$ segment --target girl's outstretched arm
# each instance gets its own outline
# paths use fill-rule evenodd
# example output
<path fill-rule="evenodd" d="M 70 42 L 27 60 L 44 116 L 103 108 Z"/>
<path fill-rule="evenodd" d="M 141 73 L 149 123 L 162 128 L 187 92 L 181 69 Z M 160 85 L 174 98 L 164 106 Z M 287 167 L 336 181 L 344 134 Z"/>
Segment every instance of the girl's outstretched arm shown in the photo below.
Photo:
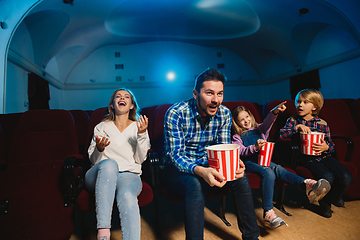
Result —
<path fill-rule="evenodd" d="M 284 112 L 286 110 L 286 106 L 284 105 L 288 102 L 285 101 L 281 103 L 272 110 L 272 112 L 276 115 L 280 112 Z"/>

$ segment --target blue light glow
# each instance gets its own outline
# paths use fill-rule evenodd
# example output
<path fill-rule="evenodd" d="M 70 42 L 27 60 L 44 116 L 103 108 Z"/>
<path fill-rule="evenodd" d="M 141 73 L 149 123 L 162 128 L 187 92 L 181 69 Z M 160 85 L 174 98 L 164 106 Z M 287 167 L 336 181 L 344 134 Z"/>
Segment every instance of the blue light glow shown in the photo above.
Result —
<path fill-rule="evenodd" d="M 169 81 L 173 81 L 175 78 L 175 73 L 171 71 L 169 72 L 168 72 L 166 76 Z"/>

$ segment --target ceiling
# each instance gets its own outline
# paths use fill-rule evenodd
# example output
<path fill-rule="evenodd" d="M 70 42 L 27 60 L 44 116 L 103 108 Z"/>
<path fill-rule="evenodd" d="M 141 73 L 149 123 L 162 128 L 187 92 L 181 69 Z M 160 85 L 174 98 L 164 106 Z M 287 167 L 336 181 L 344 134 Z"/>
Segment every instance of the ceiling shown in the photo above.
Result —
<path fill-rule="evenodd" d="M 33 42 L 34 53 L 34 64 L 44 68 L 55 57 L 60 55 L 69 48 L 81 46 L 82 51 L 66 70 L 68 76 L 77 65 L 98 49 L 113 44 L 129 45 L 140 43 L 158 41 L 174 41 L 190 43 L 206 47 L 219 47 L 228 49 L 235 53 L 251 65 L 258 73 L 260 79 L 264 82 L 273 80 L 267 78 L 265 72 L 270 59 L 276 56 L 292 64 L 294 72 L 300 68 L 307 69 L 307 54 L 316 36 L 325 29 L 330 27 L 340 29 L 348 35 L 357 47 L 351 47 L 356 53 L 350 54 L 346 50 L 341 58 L 326 62 L 324 57 L 324 65 L 329 64 L 359 55 L 360 37 L 360 18 L 358 14 L 360 7 L 360 0 L 331 0 L 327 1 L 317 0 L 299 0 L 295 1 L 283 0 L 162 0 L 103 0 L 99 1 L 91 0 L 44 0 L 34 7 L 28 14 L 24 21 Z M 66 83 L 66 76 L 59 81 Z M 278 80 L 289 75 L 284 73 Z M 63 3 L 68 1 L 72 3 Z"/>

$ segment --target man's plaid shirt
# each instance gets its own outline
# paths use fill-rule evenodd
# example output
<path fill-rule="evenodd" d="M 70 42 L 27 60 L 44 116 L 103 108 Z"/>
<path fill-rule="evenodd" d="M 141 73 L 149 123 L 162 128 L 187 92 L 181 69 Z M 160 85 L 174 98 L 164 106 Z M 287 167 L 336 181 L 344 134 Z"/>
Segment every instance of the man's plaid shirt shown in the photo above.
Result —
<path fill-rule="evenodd" d="M 215 116 L 211 117 L 208 123 L 204 125 L 202 119 L 197 110 L 195 98 L 190 99 L 176 104 L 169 108 L 165 115 L 164 122 L 164 128 L 165 150 L 164 155 L 166 164 L 172 164 L 180 170 L 180 171 L 194 174 L 194 168 L 199 165 L 204 166 L 208 166 L 207 155 L 205 147 L 216 144 L 226 144 L 230 143 L 230 129 L 232 121 L 231 117 L 231 113 L 229 109 L 222 105 L 219 108 Z"/>
<path fill-rule="evenodd" d="M 323 152 L 321 156 L 316 158 L 318 161 L 325 157 L 329 156 L 332 151 L 333 153 L 335 149 L 334 144 L 331 140 L 330 130 L 326 122 L 322 119 L 321 119 L 317 116 L 309 120 L 308 121 L 301 118 L 301 117 L 297 115 L 291 117 L 287 119 L 285 126 L 281 129 L 280 130 L 279 135 L 280 133 L 280 139 L 293 137 L 292 136 L 297 133 L 299 132 L 295 130 L 295 126 L 299 124 L 305 125 L 305 126 L 309 127 L 312 132 L 320 132 L 325 133 L 324 139 L 326 143 L 327 143 L 329 147 L 328 151 Z"/>

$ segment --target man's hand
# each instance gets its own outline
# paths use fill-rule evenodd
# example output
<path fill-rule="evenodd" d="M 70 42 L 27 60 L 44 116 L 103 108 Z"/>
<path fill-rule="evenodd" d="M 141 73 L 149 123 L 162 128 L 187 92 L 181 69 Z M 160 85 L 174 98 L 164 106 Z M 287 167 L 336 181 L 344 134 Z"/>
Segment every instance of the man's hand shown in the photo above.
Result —
<path fill-rule="evenodd" d="M 222 180 L 225 178 L 223 176 L 214 169 L 210 167 L 208 167 L 196 166 L 194 170 L 196 174 L 204 179 L 211 187 L 216 186 L 221 188 L 222 187 L 226 184 L 226 181 Z"/>
<path fill-rule="evenodd" d="M 245 166 L 242 160 L 239 160 L 239 169 L 234 173 L 236 173 L 235 175 L 235 179 L 238 179 L 243 177 L 245 172 Z"/>

